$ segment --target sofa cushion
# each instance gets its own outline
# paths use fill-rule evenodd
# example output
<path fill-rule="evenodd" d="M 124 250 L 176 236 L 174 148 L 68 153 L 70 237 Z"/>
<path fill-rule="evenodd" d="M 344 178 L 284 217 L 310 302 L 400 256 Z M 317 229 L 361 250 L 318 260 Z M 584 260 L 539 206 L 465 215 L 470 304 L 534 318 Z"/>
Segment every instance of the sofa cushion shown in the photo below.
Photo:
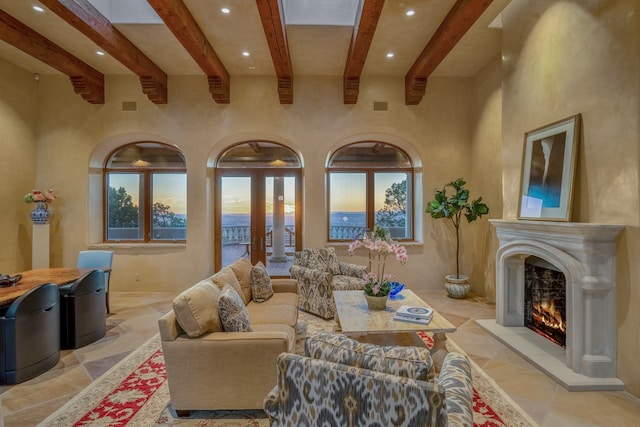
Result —
<path fill-rule="evenodd" d="M 287 292 L 277 292 L 268 300 L 268 305 L 288 305 L 293 307 L 297 307 L 298 303 L 299 297 L 297 293 Z"/>
<path fill-rule="evenodd" d="M 394 346 L 379 346 L 372 344 L 364 344 L 339 334 L 320 332 L 308 336 L 305 342 L 305 351 L 307 356 L 317 359 L 321 359 L 329 361 L 414 379 L 427 381 L 433 379 L 435 375 L 435 371 L 430 353 L 426 347 Z"/>
<path fill-rule="evenodd" d="M 251 281 L 251 296 L 252 300 L 258 303 L 262 303 L 272 297 L 274 293 L 270 277 L 263 263 L 260 260 L 256 265 L 251 267 L 250 275 Z"/>
<path fill-rule="evenodd" d="M 251 302 L 247 307 L 252 325 L 255 324 L 281 324 L 291 326 L 295 326 L 298 318 L 298 309 L 296 305 L 280 304 L 273 304 L 274 300 L 277 294 L 273 297 L 264 303 Z"/>
<path fill-rule="evenodd" d="M 228 266 L 223 268 L 217 273 L 210 277 L 210 280 L 215 284 L 222 290 L 227 284 L 234 288 L 234 289 L 240 296 L 245 306 L 249 301 L 245 299 L 244 293 L 232 269 Z"/>
<path fill-rule="evenodd" d="M 222 290 L 218 299 L 218 310 L 223 329 L 226 332 L 251 332 L 252 330 L 248 312 L 246 307 L 243 302 L 241 297 L 235 289 L 229 285 L 225 285 Z"/>
<path fill-rule="evenodd" d="M 337 275 L 341 274 L 339 261 L 338 256 L 334 247 L 330 247 L 326 249 L 327 253 L 327 267 L 329 272 L 333 275 Z"/>
<path fill-rule="evenodd" d="M 246 305 L 251 299 L 251 284 L 250 273 L 252 265 L 250 260 L 247 258 L 241 257 L 229 265 L 237 279 L 239 283 L 243 293 L 244 298 L 243 299 Z"/>
<path fill-rule="evenodd" d="M 218 298 L 220 294 L 220 290 L 209 280 L 203 280 L 184 291 L 175 298 L 172 305 L 178 323 L 188 336 L 192 338 L 198 337 L 208 332 L 216 332 L 222 330 L 218 313 Z"/>

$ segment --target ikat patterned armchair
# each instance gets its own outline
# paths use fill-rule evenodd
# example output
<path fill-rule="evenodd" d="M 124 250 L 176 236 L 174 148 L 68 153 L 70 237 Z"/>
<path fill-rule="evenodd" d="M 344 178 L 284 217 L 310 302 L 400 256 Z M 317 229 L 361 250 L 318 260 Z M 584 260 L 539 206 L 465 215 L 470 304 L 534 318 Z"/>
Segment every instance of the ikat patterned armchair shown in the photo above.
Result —
<path fill-rule="evenodd" d="M 458 353 L 449 353 L 446 357 L 439 376 L 434 378 L 433 365 L 428 349 L 419 347 L 383 347 L 370 344 L 362 344 L 338 334 L 318 333 L 308 338 L 305 344 L 306 356 L 287 353 L 280 354 L 277 359 L 278 379 L 276 387 L 265 397 L 264 408 L 272 427 L 325 425 L 354 426 L 448 426 L 473 427 L 473 394 L 470 363 L 467 357 Z"/>
<path fill-rule="evenodd" d="M 335 314 L 335 303 L 333 296 L 333 290 L 362 290 L 366 280 L 362 278 L 368 267 L 339 261 L 334 247 L 322 248 L 307 249 L 294 253 L 293 265 L 290 269 L 291 277 L 297 280 L 299 287 L 299 306 L 303 310 L 326 319 L 332 319 Z"/>

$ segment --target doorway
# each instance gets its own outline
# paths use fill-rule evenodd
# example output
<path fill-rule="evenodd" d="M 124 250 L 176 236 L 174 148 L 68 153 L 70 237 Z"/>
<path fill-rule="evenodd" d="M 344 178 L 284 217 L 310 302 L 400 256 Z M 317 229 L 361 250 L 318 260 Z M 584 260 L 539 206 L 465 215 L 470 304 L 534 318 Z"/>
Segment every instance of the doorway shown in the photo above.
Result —
<path fill-rule="evenodd" d="M 265 145 L 259 145 L 257 151 L 249 145 L 250 151 L 260 156 L 260 167 L 247 168 L 246 156 L 241 168 L 219 167 L 216 171 L 216 224 L 215 257 L 216 271 L 232 263 L 240 257 L 245 257 L 255 264 L 260 261 L 265 265 L 271 277 L 288 277 L 290 268 L 293 262 L 293 253 L 301 247 L 301 220 L 300 203 L 301 199 L 300 168 L 282 168 L 282 156 L 266 163 Z M 232 153 L 223 153 L 219 165 L 229 166 L 237 155 Z M 271 167 L 263 167 L 264 162 Z"/>

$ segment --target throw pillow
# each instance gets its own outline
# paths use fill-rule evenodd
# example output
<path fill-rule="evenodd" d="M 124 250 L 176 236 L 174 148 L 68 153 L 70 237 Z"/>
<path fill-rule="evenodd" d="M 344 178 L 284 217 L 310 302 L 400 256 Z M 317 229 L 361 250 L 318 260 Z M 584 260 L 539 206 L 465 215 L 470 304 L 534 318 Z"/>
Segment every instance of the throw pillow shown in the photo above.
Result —
<path fill-rule="evenodd" d="M 208 280 L 204 280 L 184 291 L 175 298 L 172 304 L 176 319 L 179 325 L 189 337 L 194 338 L 198 337 L 208 332 L 216 332 L 222 330 L 218 313 L 218 298 L 220 294 L 220 290 Z"/>
<path fill-rule="evenodd" d="M 267 301 L 274 293 L 270 277 L 263 263 L 260 261 L 254 266 L 252 266 L 250 274 L 251 282 L 251 288 L 252 300 L 258 303 Z"/>
<path fill-rule="evenodd" d="M 229 285 L 225 285 L 222 290 L 218 299 L 218 310 L 223 329 L 226 332 L 251 332 L 252 330 L 247 309 L 237 291 Z"/>
<path fill-rule="evenodd" d="M 250 260 L 244 257 L 241 257 L 229 265 L 234 274 L 238 281 L 243 292 L 243 300 L 247 305 L 251 300 L 251 284 L 250 273 L 252 265 Z"/>
<path fill-rule="evenodd" d="M 339 261 L 338 256 L 334 247 L 330 247 L 326 249 L 327 251 L 327 267 L 329 272 L 333 275 L 339 275 L 341 274 Z"/>
<path fill-rule="evenodd" d="M 240 284 L 233 271 L 230 267 L 224 267 L 217 273 L 210 277 L 210 280 L 215 284 L 222 290 L 225 285 L 230 285 L 239 294 L 242 300 L 245 305 L 250 301 L 245 300 L 244 293 Z"/>
<path fill-rule="evenodd" d="M 364 344 L 339 334 L 320 332 L 308 336 L 305 342 L 305 354 L 310 357 L 381 372 L 414 379 L 428 381 L 433 379 L 435 375 L 435 370 L 429 350 L 425 347 L 395 346 L 379 346 L 372 344 Z"/>

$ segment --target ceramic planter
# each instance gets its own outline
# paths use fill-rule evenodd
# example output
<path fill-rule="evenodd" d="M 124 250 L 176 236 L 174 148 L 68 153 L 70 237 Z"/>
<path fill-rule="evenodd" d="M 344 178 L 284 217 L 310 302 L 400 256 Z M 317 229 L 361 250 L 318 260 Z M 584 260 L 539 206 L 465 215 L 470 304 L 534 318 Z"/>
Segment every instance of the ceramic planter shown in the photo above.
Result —
<path fill-rule="evenodd" d="M 446 275 L 445 278 L 445 287 L 449 296 L 458 299 L 462 299 L 466 297 L 469 291 L 471 286 L 468 282 L 468 276 L 460 275 L 459 276 L 453 275 Z"/>

